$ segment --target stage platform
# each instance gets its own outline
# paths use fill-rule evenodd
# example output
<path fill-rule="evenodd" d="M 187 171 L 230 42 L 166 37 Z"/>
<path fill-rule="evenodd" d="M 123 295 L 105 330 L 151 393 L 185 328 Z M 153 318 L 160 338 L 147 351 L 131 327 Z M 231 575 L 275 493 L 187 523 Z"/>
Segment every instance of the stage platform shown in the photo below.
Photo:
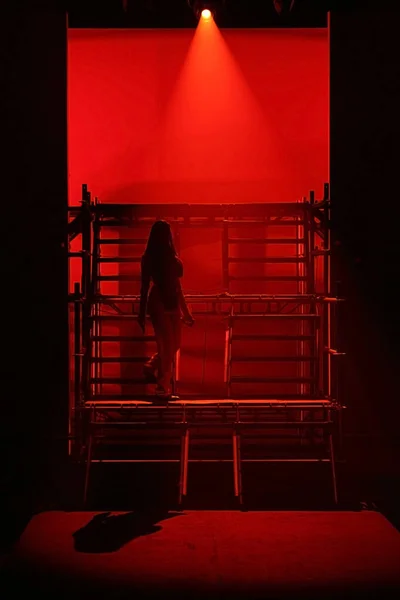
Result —
<path fill-rule="evenodd" d="M 343 408 L 336 403 L 326 399 L 304 399 L 272 399 L 215 399 L 163 401 L 131 400 L 87 401 L 80 411 L 82 418 L 82 434 L 87 440 L 85 482 L 83 500 L 85 507 L 89 496 L 91 465 L 95 462 L 140 462 L 179 463 L 179 488 L 178 503 L 181 507 L 188 491 L 189 464 L 196 462 L 231 462 L 233 467 L 233 490 L 240 506 L 244 504 L 242 469 L 244 462 L 275 462 L 279 461 L 329 463 L 331 471 L 333 500 L 338 503 L 338 494 L 335 463 L 334 432 L 339 422 L 335 415 Z M 136 454 L 129 451 L 127 446 L 135 446 Z"/>
<path fill-rule="evenodd" d="M 39 514 L 33 518 L 4 564 L 3 591 L 6 599 L 39 592 L 40 598 L 75 599 L 104 598 L 230 598 L 397 598 L 400 591 L 400 534 L 382 515 L 373 511 L 289 512 L 237 512 L 231 511 L 122 513 L 65 512 L 56 511 Z"/>

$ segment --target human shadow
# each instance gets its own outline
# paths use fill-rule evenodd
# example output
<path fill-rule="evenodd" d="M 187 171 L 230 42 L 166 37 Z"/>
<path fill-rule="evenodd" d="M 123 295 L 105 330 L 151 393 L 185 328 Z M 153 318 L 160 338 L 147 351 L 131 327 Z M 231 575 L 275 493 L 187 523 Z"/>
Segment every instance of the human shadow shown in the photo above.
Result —
<path fill-rule="evenodd" d="M 77 552 L 88 553 L 105 553 L 116 552 L 129 542 L 139 537 L 156 533 L 162 529 L 160 522 L 172 518 L 183 515 L 182 513 L 156 510 L 151 511 L 138 511 L 126 513 L 119 515 L 113 515 L 109 512 L 101 513 L 93 517 L 90 522 L 80 529 L 73 533 L 74 543 L 74 548 Z"/>

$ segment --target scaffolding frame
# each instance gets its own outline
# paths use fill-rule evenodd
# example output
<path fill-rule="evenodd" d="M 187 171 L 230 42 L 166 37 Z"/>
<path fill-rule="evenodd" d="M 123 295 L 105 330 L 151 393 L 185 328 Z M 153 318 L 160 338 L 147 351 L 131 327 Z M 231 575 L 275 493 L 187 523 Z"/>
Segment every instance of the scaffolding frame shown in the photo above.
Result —
<path fill-rule="evenodd" d="M 334 448 L 334 431 L 340 435 L 342 406 L 339 397 L 339 375 L 338 358 L 344 354 L 337 349 L 337 315 L 342 299 L 332 295 L 330 276 L 330 211 L 329 186 L 325 183 L 323 199 L 317 202 L 314 193 L 296 203 L 200 205 L 142 205 L 100 204 L 96 198 L 92 203 L 86 184 L 82 189 L 81 207 L 70 207 L 69 239 L 82 235 L 81 251 L 70 253 L 70 258 L 82 258 L 81 279 L 70 296 L 74 315 L 74 376 L 71 432 L 81 455 L 86 456 L 85 502 L 88 494 L 90 466 L 94 460 L 93 451 L 99 440 L 112 439 L 111 431 L 142 429 L 155 434 L 166 427 L 179 433 L 181 450 L 179 459 L 157 459 L 156 462 L 180 462 L 179 502 L 187 495 L 187 471 L 189 462 L 233 462 L 234 494 L 242 505 L 241 466 L 243 462 L 266 462 L 274 460 L 328 460 L 331 465 L 334 502 L 338 500 Z M 124 341 L 124 336 L 103 336 L 101 323 L 136 321 L 140 298 L 138 294 L 102 294 L 102 282 L 116 281 L 139 282 L 139 275 L 103 275 L 101 265 L 108 263 L 139 263 L 138 257 L 106 257 L 102 255 L 102 245 L 145 245 L 146 237 L 102 237 L 104 227 L 131 228 L 148 227 L 157 218 L 166 218 L 171 224 L 178 250 L 181 227 L 211 227 L 221 229 L 222 289 L 220 294 L 187 295 L 187 300 L 193 307 L 194 314 L 219 314 L 226 319 L 224 375 L 225 396 L 170 403 L 163 410 L 153 405 L 147 394 L 102 394 L 102 384 L 113 383 L 144 386 L 145 382 L 139 378 L 108 378 L 101 375 L 104 362 L 121 362 L 121 357 L 105 357 L 102 353 L 102 342 Z M 297 394 L 235 393 L 234 384 L 254 384 L 254 377 L 236 377 L 231 373 L 238 358 L 245 362 L 257 361 L 256 357 L 234 356 L 234 342 L 245 338 L 274 341 L 291 340 L 297 343 L 297 356 L 261 357 L 263 362 L 284 361 L 298 363 L 298 375 L 293 382 L 297 387 Z M 322 431 L 328 458 L 242 458 L 242 441 L 258 428 L 265 432 L 292 429 L 298 433 L 301 447 L 305 447 L 303 431 Z M 190 432 L 194 429 L 213 430 L 221 424 L 221 415 L 232 436 L 232 458 L 189 459 Z M 234 333 L 237 322 L 255 320 L 298 321 L 297 335 L 277 334 L 242 335 Z M 296 294 L 234 294 L 232 285 L 238 281 L 289 282 L 296 284 Z M 297 249 L 294 257 L 263 256 L 258 259 L 231 256 L 230 247 L 250 244 L 279 247 L 290 243 Z M 271 264 L 294 263 L 296 275 L 265 274 L 261 276 L 232 275 L 230 265 L 261 262 L 267 270 Z M 254 226 L 266 228 L 269 233 L 274 227 L 295 229 L 295 237 L 230 235 L 232 230 L 240 232 Z M 258 378 L 260 385 L 287 383 L 286 377 Z M 154 336 L 129 335 L 125 341 L 154 342 Z M 126 358 L 126 362 L 142 362 L 147 358 L 137 354 Z M 317 264 L 321 265 L 322 258 L 322 288 L 318 289 Z M 175 369 L 174 386 L 179 380 L 179 356 Z M 119 417 L 108 422 L 109 411 L 117 412 Z M 251 409 L 252 422 L 240 416 Z M 281 415 L 279 422 L 274 418 L 275 410 Z M 131 462 L 153 462 L 149 458 Z"/>

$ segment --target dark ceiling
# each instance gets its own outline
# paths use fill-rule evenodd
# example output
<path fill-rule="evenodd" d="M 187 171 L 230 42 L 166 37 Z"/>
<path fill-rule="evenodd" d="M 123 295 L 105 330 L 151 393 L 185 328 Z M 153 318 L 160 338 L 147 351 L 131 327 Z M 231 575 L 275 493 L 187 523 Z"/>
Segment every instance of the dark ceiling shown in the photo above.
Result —
<path fill-rule="evenodd" d="M 196 26 L 197 20 L 187 0 L 124 0 L 70 0 L 68 4 L 69 20 L 69 27 L 74 28 L 187 28 Z M 327 13 L 332 3 L 327 0 L 295 0 L 292 11 L 285 15 L 279 15 L 274 6 L 274 0 L 219 0 L 218 5 L 223 4 L 222 9 L 218 11 L 216 18 L 218 26 L 232 28 L 327 27 Z"/>

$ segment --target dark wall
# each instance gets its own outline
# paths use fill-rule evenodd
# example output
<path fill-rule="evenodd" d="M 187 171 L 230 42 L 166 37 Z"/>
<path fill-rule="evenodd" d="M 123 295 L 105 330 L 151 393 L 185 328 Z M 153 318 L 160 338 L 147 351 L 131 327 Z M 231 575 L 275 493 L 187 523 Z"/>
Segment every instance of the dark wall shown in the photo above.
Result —
<path fill-rule="evenodd" d="M 65 241 L 67 200 L 66 62 L 67 56 L 67 14 L 55 9 L 22 10 L 7 9 L 2 13 L 1 34 L 1 63 L 5 67 L 2 82 L 2 157 L 2 235 L 5 251 L 3 255 L 3 330 L 6 334 L 3 347 L 2 412 L 3 439 L 6 443 L 6 459 L 5 480 L 9 514 L 6 522 L 12 524 L 14 514 L 37 506 L 42 489 L 51 487 L 54 459 L 66 451 L 67 371 L 67 266 Z"/>
<path fill-rule="evenodd" d="M 331 72 L 330 175 L 334 225 L 333 232 L 336 243 L 338 266 L 335 278 L 342 280 L 342 293 L 348 297 L 347 309 L 344 314 L 342 332 L 343 342 L 347 353 L 343 394 L 343 399 L 350 409 L 347 417 L 348 431 L 382 438 L 384 444 L 397 437 L 399 366 L 399 339 L 400 331 L 398 286 L 400 253 L 399 238 L 400 216 L 398 184 L 399 150 L 400 64 L 397 57 L 398 35 L 397 13 L 362 7 L 358 9 L 334 10 L 330 16 Z"/>

